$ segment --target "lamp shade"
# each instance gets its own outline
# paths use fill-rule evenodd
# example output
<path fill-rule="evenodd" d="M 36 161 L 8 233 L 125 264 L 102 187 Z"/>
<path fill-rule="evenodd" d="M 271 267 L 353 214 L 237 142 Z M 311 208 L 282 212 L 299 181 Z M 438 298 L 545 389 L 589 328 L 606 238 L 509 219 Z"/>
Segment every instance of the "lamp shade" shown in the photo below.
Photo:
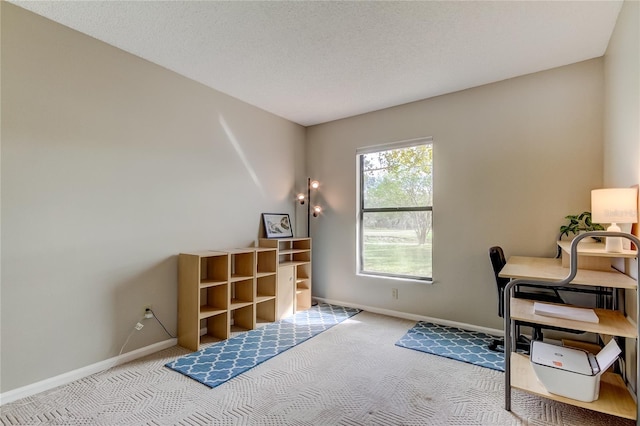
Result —
<path fill-rule="evenodd" d="M 638 223 L 638 213 L 637 188 L 608 188 L 606 189 L 600 189 L 592 190 L 591 195 L 591 212 L 593 222 L 600 223 Z"/>

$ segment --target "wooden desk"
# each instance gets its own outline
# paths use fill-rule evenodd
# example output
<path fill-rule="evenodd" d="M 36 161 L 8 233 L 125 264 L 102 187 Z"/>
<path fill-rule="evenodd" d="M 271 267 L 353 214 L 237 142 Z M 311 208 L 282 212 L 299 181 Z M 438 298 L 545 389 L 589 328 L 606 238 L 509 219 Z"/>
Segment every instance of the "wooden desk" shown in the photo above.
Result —
<path fill-rule="evenodd" d="M 560 281 L 569 275 L 569 269 L 563 267 L 561 259 L 551 258 L 528 257 L 512 256 L 499 274 L 499 277 L 517 279 L 526 279 L 552 281 Z M 637 290 L 637 282 L 628 276 L 612 269 L 608 272 L 595 270 L 579 269 L 574 279 L 570 284 L 629 289 Z"/>
<path fill-rule="evenodd" d="M 636 425 L 640 425 L 637 405 L 622 378 L 615 373 L 605 373 L 601 379 L 600 398 L 590 403 L 582 402 L 549 393 L 537 379 L 527 356 L 512 351 L 510 358 L 509 369 L 505 372 L 506 390 L 510 394 L 510 388 L 515 388 L 554 400 L 629 419 L 636 419 Z M 511 321 L 522 321 L 597 333 L 602 335 L 638 338 L 638 330 L 636 325 L 620 311 L 596 309 L 600 323 L 588 323 L 541 316 L 533 313 L 533 300 L 513 299 L 509 299 L 510 311 L 505 323 L 507 328 L 505 334 L 509 333 Z M 512 256 L 498 276 L 506 278 L 555 282 L 563 280 L 569 275 L 569 268 L 562 267 L 562 259 Z M 614 269 L 602 270 L 578 269 L 576 276 L 565 288 L 574 285 L 593 286 L 637 290 L 637 281 Z M 510 396 L 506 400 L 506 406 L 510 407 Z M 622 257 L 629 257 L 626 252 Z"/>

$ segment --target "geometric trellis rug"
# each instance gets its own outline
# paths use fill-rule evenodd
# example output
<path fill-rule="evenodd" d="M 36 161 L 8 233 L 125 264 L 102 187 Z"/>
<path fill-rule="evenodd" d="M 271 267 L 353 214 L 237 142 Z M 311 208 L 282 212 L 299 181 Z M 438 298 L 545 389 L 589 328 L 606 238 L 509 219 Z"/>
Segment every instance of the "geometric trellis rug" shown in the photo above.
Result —
<path fill-rule="evenodd" d="M 420 321 L 403 336 L 395 345 L 460 361 L 504 372 L 504 357 L 502 352 L 496 352 L 489 350 L 487 346 L 496 337 L 484 333 L 469 331 L 458 328 L 446 326 Z"/>
<path fill-rule="evenodd" d="M 283 320 L 267 324 L 259 328 L 245 332 L 234 337 L 214 344 L 201 350 L 181 357 L 164 365 L 212 388 L 218 386 L 234 377 L 291 348 L 359 313 L 358 309 L 320 303 Z"/>

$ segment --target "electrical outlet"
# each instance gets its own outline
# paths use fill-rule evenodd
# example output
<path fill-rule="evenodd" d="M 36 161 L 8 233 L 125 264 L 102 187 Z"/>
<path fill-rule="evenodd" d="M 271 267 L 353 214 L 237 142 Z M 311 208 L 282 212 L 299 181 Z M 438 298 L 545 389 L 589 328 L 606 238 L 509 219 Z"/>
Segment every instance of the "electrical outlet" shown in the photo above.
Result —
<path fill-rule="evenodd" d="M 153 318 L 152 308 L 152 304 L 148 304 L 143 307 L 143 312 L 144 318 L 150 319 L 148 318 Z"/>
<path fill-rule="evenodd" d="M 396 288 L 392 288 L 392 298 L 394 299 L 398 299 L 398 289 Z"/>

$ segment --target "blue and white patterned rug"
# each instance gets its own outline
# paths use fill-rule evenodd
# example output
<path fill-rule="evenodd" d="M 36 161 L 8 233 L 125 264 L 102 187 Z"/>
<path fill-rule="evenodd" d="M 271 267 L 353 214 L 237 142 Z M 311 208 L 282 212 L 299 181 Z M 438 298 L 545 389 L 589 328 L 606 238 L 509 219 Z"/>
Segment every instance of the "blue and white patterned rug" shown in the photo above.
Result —
<path fill-rule="evenodd" d="M 489 350 L 487 346 L 495 337 L 484 333 L 469 331 L 453 327 L 439 325 L 420 321 L 404 335 L 401 339 L 396 342 L 396 346 L 407 348 L 448 358 L 504 372 L 504 357 L 502 352 L 496 352 Z"/>
<path fill-rule="evenodd" d="M 186 355 L 166 364 L 166 366 L 212 388 L 217 386 L 277 355 L 301 343 L 359 313 L 358 309 L 320 303 L 307 310 L 299 312 L 292 316 L 256 329 L 248 331 L 237 336 L 214 344 L 197 352 Z"/>

